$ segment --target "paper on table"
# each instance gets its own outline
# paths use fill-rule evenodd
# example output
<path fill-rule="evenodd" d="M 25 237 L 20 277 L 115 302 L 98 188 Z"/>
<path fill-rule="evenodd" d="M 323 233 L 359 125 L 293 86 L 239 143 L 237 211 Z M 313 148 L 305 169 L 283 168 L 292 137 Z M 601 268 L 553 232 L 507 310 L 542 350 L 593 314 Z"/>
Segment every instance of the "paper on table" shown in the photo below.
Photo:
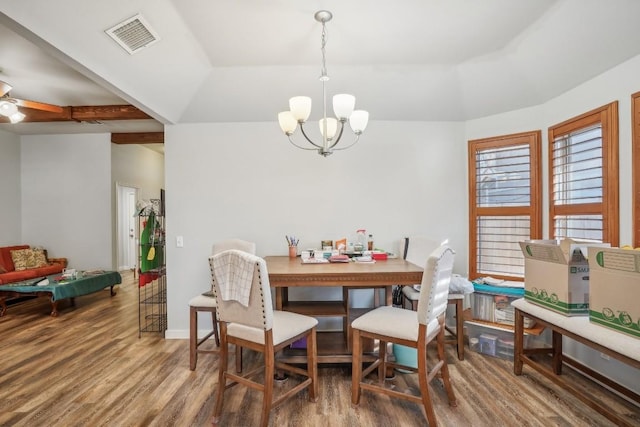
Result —
<path fill-rule="evenodd" d="M 301 261 L 304 264 L 316 264 L 329 263 L 329 260 L 325 258 L 302 258 Z"/>

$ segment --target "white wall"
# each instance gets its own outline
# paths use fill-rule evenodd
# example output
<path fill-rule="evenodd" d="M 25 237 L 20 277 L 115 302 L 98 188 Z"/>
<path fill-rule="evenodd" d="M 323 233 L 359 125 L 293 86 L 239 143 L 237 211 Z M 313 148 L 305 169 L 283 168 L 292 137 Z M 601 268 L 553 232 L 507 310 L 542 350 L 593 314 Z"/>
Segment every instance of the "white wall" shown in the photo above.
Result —
<path fill-rule="evenodd" d="M 4 246 L 22 244 L 21 233 L 21 188 L 20 165 L 20 141 L 19 136 L 0 130 L 0 246 Z"/>
<path fill-rule="evenodd" d="M 466 160 L 463 125 L 455 123 L 372 122 L 358 145 L 324 159 L 314 152 L 300 150 L 291 146 L 275 121 L 267 123 L 201 124 L 168 126 L 165 130 L 166 191 L 167 205 L 168 337 L 188 337 L 188 299 L 210 287 L 207 258 L 215 241 L 235 237 L 256 242 L 259 256 L 287 254 L 285 235 L 295 235 L 303 248 L 319 246 L 322 239 L 352 238 L 357 228 L 365 228 L 374 235 L 376 246 L 395 251 L 397 240 L 402 236 L 421 234 L 439 238 L 448 237 L 457 252 L 456 271 L 466 273 L 467 258 L 466 185 L 463 171 Z M 175 241 L 177 235 L 184 236 L 184 248 L 176 248 Z"/>
<path fill-rule="evenodd" d="M 111 144 L 112 177 L 114 182 L 126 186 L 138 188 L 139 192 L 138 195 L 141 200 L 160 199 L 160 189 L 164 187 L 164 156 L 159 153 L 140 145 L 134 144 L 128 145 Z"/>
<path fill-rule="evenodd" d="M 543 203 L 544 237 L 548 237 L 549 229 L 548 206 L 548 170 L 547 166 L 548 152 L 547 129 L 551 126 L 616 100 L 619 100 L 619 148 L 620 168 L 619 179 L 620 201 L 620 245 L 632 244 L 632 185 L 631 94 L 640 91 L 640 55 L 623 64 L 556 98 L 542 105 L 532 108 L 507 113 L 467 122 L 466 126 L 467 140 L 540 129 L 543 137 L 542 151 L 543 173 Z M 579 359 L 588 365 L 632 389 L 640 394 L 640 371 L 629 367 L 614 360 L 606 361 L 596 352 L 571 340 L 565 339 L 565 352 Z"/>
<path fill-rule="evenodd" d="M 67 257 L 71 268 L 92 269 L 96 268 L 111 269 L 113 264 L 112 256 L 111 155 L 109 134 L 75 134 L 71 135 L 29 135 L 21 137 L 22 185 L 22 241 L 26 244 L 43 246 L 47 248 L 51 257 Z"/>

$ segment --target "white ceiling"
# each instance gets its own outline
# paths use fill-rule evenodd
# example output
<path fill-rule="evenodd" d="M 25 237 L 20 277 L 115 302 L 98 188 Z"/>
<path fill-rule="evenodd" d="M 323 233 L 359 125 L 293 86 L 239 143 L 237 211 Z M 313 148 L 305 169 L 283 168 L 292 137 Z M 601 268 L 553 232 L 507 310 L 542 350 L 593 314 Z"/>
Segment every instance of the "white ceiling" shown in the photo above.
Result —
<path fill-rule="evenodd" d="M 371 120 L 467 120 L 542 103 L 640 53 L 640 0 L 396 0 L 388 3 L 363 0 L 241 0 L 113 0 L 106 2 L 32 0 L 28 2 L 0 0 L 0 78 L 13 86 L 12 96 L 61 105 L 95 105 L 131 103 L 157 119 L 92 125 L 80 123 L 29 123 L 0 125 L 0 129 L 18 133 L 129 132 L 161 130 L 164 123 L 277 121 L 277 112 L 287 109 L 289 96 L 311 95 L 315 103 L 313 119 L 319 117 L 321 99 L 320 68 L 320 25 L 312 17 L 318 9 L 330 10 L 335 17 L 327 25 L 328 38 L 326 48 L 329 94 L 345 92 L 357 95 L 357 108 L 369 110 Z M 139 12 L 159 35 L 161 41 L 131 56 L 103 32 Z"/>

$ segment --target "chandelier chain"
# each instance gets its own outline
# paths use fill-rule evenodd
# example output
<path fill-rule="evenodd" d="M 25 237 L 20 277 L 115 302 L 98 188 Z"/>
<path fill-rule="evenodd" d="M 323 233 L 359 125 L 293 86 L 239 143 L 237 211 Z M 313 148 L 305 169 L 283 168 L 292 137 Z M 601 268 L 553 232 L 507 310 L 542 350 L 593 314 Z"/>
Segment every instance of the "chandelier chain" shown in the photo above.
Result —
<path fill-rule="evenodd" d="M 328 79 L 327 71 L 326 66 L 326 47 L 327 35 L 325 22 L 322 22 L 322 28 L 321 45 L 322 61 L 321 76 L 321 80 L 326 79 Z"/>

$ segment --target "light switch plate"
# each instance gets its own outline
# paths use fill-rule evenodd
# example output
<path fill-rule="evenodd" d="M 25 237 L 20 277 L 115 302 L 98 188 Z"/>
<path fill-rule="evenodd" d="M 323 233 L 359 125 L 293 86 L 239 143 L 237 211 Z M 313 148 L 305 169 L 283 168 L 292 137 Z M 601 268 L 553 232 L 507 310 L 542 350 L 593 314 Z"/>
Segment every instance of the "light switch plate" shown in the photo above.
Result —
<path fill-rule="evenodd" d="M 182 248 L 184 245 L 183 236 L 176 236 L 176 245 L 178 248 Z"/>

